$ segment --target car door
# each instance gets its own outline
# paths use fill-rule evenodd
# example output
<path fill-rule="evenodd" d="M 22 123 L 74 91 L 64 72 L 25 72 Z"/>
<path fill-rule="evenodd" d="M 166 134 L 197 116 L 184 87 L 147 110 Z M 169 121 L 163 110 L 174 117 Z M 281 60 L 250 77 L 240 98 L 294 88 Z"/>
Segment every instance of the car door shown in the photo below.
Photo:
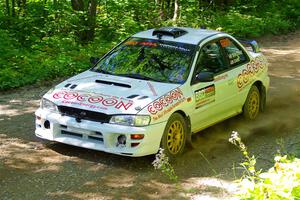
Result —
<path fill-rule="evenodd" d="M 237 112 L 235 109 L 237 103 L 233 101 L 237 91 L 236 83 L 237 77 L 235 73 L 231 73 L 232 68 L 226 52 L 224 48 L 227 44 L 224 43 L 230 41 L 225 41 L 221 39 L 213 40 L 203 45 L 199 53 L 196 64 L 191 85 L 192 91 L 194 95 L 194 110 L 191 119 L 193 130 L 199 130 L 209 126 L 214 123 L 220 121 Z M 198 82 L 196 76 L 204 72 L 208 72 L 213 73 L 214 79 L 208 82 Z"/>
<path fill-rule="evenodd" d="M 228 75 L 227 86 L 228 84 L 230 91 L 231 89 L 231 94 L 230 96 L 226 96 L 227 102 L 224 102 L 229 105 L 227 106 L 228 110 L 224 112 L 228 112 L 228 115 L 233 115 L 241 112 L 243 104 L 244 104 L 244 98 L 242 98 L 241 91 L 239 86 L 240 82 L 239 78 L 241 73 L 247 68 L 247 64 L 250 62 L 250 58 L 240 44 L 231 38 L 227 37 L 222 37 L 219 41 L 226 58 L 228 60 L 228 64 L 229 64 L 227 73 Z"/>

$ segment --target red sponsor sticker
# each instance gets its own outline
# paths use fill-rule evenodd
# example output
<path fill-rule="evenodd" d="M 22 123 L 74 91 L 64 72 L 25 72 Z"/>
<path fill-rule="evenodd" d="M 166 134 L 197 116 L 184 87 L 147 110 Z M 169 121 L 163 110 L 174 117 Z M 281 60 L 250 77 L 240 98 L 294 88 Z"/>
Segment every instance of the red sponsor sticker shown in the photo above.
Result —
<path fill-rule="evenodd" d="M 220 43 L 222 47 L 226 47 L 230 46 L 231 43 L 229 39 L 227 38 L 223 38 L 225 39 L 221 39 L 220 42 Z"/>
<path fill-rule="evenodd" d="M 153 102 L 154 103 L 149 104 L 147 110 L 148 108 L 149 113 L 155 115 L 159 112 L 161 111 L 164 112 L 164 109 L 169 106 L 173 104 L 172 103 L 176 104 L 176 102 L 181 101 L 179 100 L 185 99 L 182 92 L 179 88 L 178 88 L 171 91 L 165 95 L 164 95 L 158 99 Z"/>
<path fill-rule="evenodd" d="M 126 100 L 126 99 L 113 96 L 103 95 L 94 95 L 83 93 L 79 93 L 70 91 L 66 91 L 62 90 L 64 91 L 59 91 L 53 94 L 53 98 L 56 99 L 61 99 L 61 103 L 64 104 L 74 104 L 91 108 L 98 108 L 105 109 L 108 107 L 112 107 L 112 106 L 117 109 L 121 109 L 128 110 L 133 104 L 134 103 L 130 100 Z"/>
<path fill-rule="evenodd" d="M 134 46 L 139 45 L 152 47 L 156 47 L 157 45 L 157 43 L 144 41 L 139 41 L 141 42 L 135 41 L 129 41 L 124 44 L 129 45 L 130 45 Z"/>

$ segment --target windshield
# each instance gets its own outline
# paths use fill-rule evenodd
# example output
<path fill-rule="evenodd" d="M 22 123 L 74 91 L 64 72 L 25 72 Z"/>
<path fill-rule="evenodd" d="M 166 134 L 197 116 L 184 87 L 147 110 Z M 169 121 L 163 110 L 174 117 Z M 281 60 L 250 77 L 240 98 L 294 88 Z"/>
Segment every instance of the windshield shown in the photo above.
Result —
<path fill-rule="evenodd" d="M 125 76 L 140 79 L 150 80 L 162 82 L 179 83 L 184 83 L 188 76 L 191 62 L 193 56 L 195 45 L 180 43 L 157 40 L 137 38 L 130 38 L 120 45 L 101 60 L 92 70 L 104 73 L 121 76 Z"/>

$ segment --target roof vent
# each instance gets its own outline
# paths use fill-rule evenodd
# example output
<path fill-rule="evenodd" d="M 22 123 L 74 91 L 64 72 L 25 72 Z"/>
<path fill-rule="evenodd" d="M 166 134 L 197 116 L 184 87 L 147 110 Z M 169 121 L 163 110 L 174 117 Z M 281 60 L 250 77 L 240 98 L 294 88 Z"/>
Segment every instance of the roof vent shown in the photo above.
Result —
<path fill-rule="evenodd" d="M 161 27 L 163 28 L 155 29 L 152 34 L 154 36 L 156 35 L 160 40 L 163 35 L 169 36 L 173 36 L 173 38 L 176 38 L 186 34 L 187 32 L 188 31 L 179 28 L 169 27 Z"/>

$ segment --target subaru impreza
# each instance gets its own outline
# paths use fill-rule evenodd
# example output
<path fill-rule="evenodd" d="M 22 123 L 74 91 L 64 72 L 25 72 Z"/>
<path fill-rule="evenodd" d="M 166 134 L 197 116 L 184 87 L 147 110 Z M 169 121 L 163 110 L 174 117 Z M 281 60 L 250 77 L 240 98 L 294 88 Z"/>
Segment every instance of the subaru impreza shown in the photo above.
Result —
<path fill-rule="evenodd" d="M 169 157 L 175 157 L 182 153 L 186 144 L 191 143 L 191 135 L 212 125 L 228 118 L 242 113 L 247 120 L 252 120 L 258 117 L 259 112 L 264 110 L 269 83 L 267 59 L 261 53 L 257 44 L 254 40 L 240 41 L 228 34 L 212 30 L 174 27 L 157 28 L 137 33 L 119 44 L 101 58 L 91 58 L 92 68 L 66 80 L 54 87 L 43 96 L 40 106 L 36 112 L 36 126 L 35 135 L 40 138 L 85 148 L 134 157 L 158 153 L 159 148 L 163 148 Z"/>

